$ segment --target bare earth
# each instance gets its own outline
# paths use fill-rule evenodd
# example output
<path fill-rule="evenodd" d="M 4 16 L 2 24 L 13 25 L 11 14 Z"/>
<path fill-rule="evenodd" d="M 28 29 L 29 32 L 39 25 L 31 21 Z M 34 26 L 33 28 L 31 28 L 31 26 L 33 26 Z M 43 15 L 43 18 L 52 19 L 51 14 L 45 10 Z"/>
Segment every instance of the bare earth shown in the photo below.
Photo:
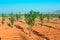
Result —
<path fill-rule="evenodd" d="M 60 40 L 60 19 L 59 20 L 56 20 L 54 21 L 54 20 L 50 20 L 50 22 L 48 23 L 47 20 L 44 21 L 43 26 L 40 25 L 41 23 L 39 22 L 39 20 L 36 20 L 35 25 L 33 27 L 31 32 L 31 37 L 28 36 L 29 33 L 29 30 L 26 29 L 30 26 L 28 24 L 26 24 L 26 22 L 24 20 L 22 20 L 23 22 L 21 22 L 21 21 L 19 22 L 19 21 L 15 21 L 12 29 L 12 28 L 8 26 L 9 20 L 8 19 L 5 21 L 5 24 L 3 24 L 1 23 L 2 20 L 1 20 L 1 18 L 0 19 L 1 20 L 0 22 L 0 40 Z M 15 25 L 21 26 L 20 27 L 22 27 L 21 29 L 17 28 Z M 24 32 L 22 31 L 22 28 L 23 28 Z M 59 22 L 57 23 L 57 22 Z M 25 32 L 25 33 L 24 33 Z"/>

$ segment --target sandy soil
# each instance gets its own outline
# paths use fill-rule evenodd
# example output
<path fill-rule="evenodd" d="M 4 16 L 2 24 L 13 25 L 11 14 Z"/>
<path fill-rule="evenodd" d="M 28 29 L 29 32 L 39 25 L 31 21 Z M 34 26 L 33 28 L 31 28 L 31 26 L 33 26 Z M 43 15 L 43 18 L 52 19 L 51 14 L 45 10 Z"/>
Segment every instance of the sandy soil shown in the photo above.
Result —
<path fill-rule="evenodd" d="M 26 28 L 30 28 L 29 27 L 28 23 L 27 25 L 25 21 L 21 19 L 20 21 L 15 21 L 12 29 L 9 25 L 8 27 L 9 22 L 10 24 L 9 19 L 6 19 L 5 23 L 3 25 L 0 20 L 0 40 L 60 40 L 60 24 L 55 23 L 58 22 L 60 22 L 60 20 L 57 20 L 53 21 L 55 20 L 50 20 L 49 24 L 46 19 L 44 22 L 42 27 L 40 24 L 41 24 L 39 20 L 36 20 L 35 24 L 32 29 L 31 34 L 31 36 L 27 35 L 29 34 L 29 30 Z M 19 26 L 21 28 L 16 27 L 15 25 Z M 0 19 L 1 21 L 1 17 Z M 21 22 L 21 20 L 22 20 L 22 21 Z M 54 23 L 51 23 L 52 22 Z"/>

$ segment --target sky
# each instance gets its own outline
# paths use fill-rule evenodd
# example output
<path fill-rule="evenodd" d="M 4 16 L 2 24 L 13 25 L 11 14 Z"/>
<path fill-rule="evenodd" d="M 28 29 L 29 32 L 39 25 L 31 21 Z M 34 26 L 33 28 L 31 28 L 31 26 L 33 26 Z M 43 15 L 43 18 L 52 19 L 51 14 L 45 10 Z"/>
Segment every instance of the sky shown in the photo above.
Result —
<path fill-rule="evenodd" d="M 60 10 L 60 0 L 0 0 L 0 13 L 4 12 L 4 13 L 17 12 L 27 12 L 31 10 L 43 12 L 52 12 L 56 10 Z"/>

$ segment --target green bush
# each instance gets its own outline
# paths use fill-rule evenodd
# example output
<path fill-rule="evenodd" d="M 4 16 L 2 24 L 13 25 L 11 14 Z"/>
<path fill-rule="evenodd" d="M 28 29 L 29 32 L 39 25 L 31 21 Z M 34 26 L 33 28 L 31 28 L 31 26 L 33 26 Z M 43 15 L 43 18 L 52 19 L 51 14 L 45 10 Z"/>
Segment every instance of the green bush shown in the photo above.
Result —
<path fill-rule="evenodd" d="M 57 14 L 57 16 L 60 20 L 60 14 Z"/>
<path fill-rule="evenodd" d="M 49 23 L 50 17 L 50 13 L 47 14 L 48 23 Z"/>
<path fill-rule="evenodd" d="M 16 14 L 16 20 L 18 21 L 21 16 L 21 14 Z"/>
<path fill-rule="evenodd" d="M 14 23 L 15 17 L 16 16 L 12 13 L 9 14 L 10 20 L 10 24 L 13 25 Z"/>
<path fill-rule="evenodd" d="M 30 25 L 30 27 L 26 29 L 30 30 L 30 32 L 29 36 L 31 36 L 32 26 L 33 28 L 35 21 L 36 16 L 37 18 L 36 11 L 35 13 L 32 9 L 29 13 L 25 14 L 24 13 L 26 23 L 29 25 Z"/>
<path fill-rule="evenodd" d="M 4 24 L 5 18 L 6 16 L 3 12 L 2 14 L 2 24 Z"/>
<path fill-rule="evenodd" d="M 34 25 L 35 18 L 38 16 L 36 14 L 32 9 L 29 13 L 25 14 L 24 13 L 26 23 L 32 26 Z"/>
<path fill-rule="evenodd" d="M 39 17 L 41 22 L 41 27 L 43 25 L 44 15 L 41 13 Z"/>

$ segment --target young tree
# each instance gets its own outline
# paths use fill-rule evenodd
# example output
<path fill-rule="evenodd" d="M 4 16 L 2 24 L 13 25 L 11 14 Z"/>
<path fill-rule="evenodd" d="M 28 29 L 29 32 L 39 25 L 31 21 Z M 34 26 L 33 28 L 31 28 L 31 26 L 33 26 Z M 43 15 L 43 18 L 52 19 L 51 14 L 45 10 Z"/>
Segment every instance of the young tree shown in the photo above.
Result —
<path fill-rule="evenodd" d="M 49 23 L 50 17 L 50 13 L 47 14 L 48 23 Z"/>
<path fill-rule="evenodd" d="M 13 25 L 14 23 L 15 17 L 16 16 L 12 13 L 9 14 L 10 20 L 10 24 Z"/>
<path fill-rule="evenodd" d="M 43 25 L 44 16 L 41 12 L 40 16 L 41 26 Z"/>
<path fill-rule="evenodd" d="M 18 21 L 21 16 L 21 14 L 17 14 L 16 12 L 16 20 Z"/>
<path fill-rule="evenodd" d="M 60 14 L 57 14 L 57 16 L 60 20 Z"/>
<path fill-rule="evenodd" d="M 25 20 L 28 25 L 30 25 L 29 29 L 28 27 L 29 32 L 29 36 L 31 36 L 32 26 L 33 28 L 35 21 L 36 16 L 37 17 L 35 12 L 32 10 L 30 12 L 24 15 L 25 16 Z"/>
<path fill-rule="evenodd" d="M 4 24 L 5 18 L 6 16 L 3 12 L 2 14 L 2 24 Z"/>

